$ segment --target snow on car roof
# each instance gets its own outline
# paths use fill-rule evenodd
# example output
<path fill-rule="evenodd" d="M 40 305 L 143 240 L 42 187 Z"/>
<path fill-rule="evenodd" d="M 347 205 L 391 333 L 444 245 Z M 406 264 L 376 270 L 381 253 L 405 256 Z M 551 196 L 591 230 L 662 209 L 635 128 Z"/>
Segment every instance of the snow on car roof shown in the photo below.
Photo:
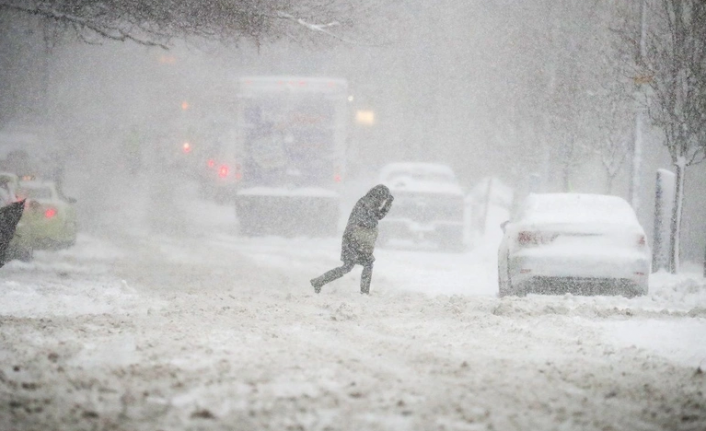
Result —
<path fill-rule="evenodd" d="M 50 192 L 54 196 L 56 192 L 55 182 L 51 181 L 30 180 L 26 181 L 20 181 L 18 184 L 18 190 L 42 190 Z"/>
<path fill-rule="evenodd" d="M 547 193 L 545 194 L 530 194 L 526 199 L 521 218 L 524 222 L 535 223 L 593 223 L 627 225 L 639 224 L 636 216 L 631 206 L 624 199 L 617 196 L 593 194 L 567 193 Z"/>
<path fill-rule="evenodd" d="M 438 193 L 462 195 L 462 191 L 455 178 L 453 170 L 447 165 L 432 163 L 398 162 L 386 165 L 382 168 L 380 176 L 381 182 L 385 184 L 393 190 L 401 190 L 418 193 Z"/>
<path fill-rule="evenodd" d="M 19 185 L 24 188 L 53 188 L 54 186 L 54 182 L 50 181 L 30 180 L 28 181 L 20 181 Z"/>
<path fill-rule="evenodd" d="M 17 190 L 17 195 L 21 196 L 24 198 L 28 198 L 36 200 L 55 200 L 57 196 L 54 183 L 50 181 L 44 181 L 32 180 L 30 181 L 21 181 Z"/>

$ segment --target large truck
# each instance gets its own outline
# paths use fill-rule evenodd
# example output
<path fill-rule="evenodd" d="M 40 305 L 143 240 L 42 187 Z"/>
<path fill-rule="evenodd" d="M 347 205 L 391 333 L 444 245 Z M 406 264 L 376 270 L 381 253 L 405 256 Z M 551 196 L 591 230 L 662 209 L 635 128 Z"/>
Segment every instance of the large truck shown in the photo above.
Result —
<path fill-rule="evenodd" d="M 238 84 L 235 166 L 232 176 L 236 183 L 235 204 L 241 232 L 246 235 L 331 236 L 337 233 L 339 215 L 339 188 L 345 174 L 345 169 L 348 90 L 347 82 L 342 79 L 315 77 L 257 77 L 240 77 Z"/>

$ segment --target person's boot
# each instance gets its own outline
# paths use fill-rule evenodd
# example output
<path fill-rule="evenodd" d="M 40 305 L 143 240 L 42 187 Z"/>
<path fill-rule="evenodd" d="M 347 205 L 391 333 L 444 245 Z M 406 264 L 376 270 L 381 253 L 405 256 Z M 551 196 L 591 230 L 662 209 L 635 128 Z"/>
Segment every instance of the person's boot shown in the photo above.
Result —
<path fill-rule="evenodd" d="M 311 279 L 310 282 L 316 294 L 319 294 L 321 290 L 322 285 L 323 285 L 319 279 L 320 278 L 313 278 L 315 279 Z"/>

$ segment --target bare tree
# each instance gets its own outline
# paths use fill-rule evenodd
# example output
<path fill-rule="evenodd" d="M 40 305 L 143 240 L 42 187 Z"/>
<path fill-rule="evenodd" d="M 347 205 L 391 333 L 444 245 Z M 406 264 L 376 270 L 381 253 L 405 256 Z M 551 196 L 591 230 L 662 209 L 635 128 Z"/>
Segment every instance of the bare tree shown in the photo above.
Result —
<path fill-rule="evenodd" d="M 380 11 L 380 7 L 372 0 L 349 2 L 341 0 L 103 0 L 0 0 L 0 125 L 41 115 L 45 113 L 53 47 L 79 42 L 99 44 L 109 40 L 134 42 L 146 46 L 168 48 L 184 40 L 191 46 L 207 47 L 212 42 L 236 45 L 242 41 L 259 45 L 282 39 L 291 40 L 301 45 L 365 44 L 375 37 L 370 30 L 374 21 L 386 19 L 390 12 Z"/>
<path fill-rule="evenodd" d="M 677 273 L 679 266 L 679 242 L 684 194 L 686 167 L 706 161 L 706 0 L 652 0 L 647 30 L 642 37 L 646 54 L 637 71 L 637 79 L 649 87 L 651 93 L 648 108 L 649 117 L 664 133 L 664 142 L 676 171 L 676 183 L 675 202 L 671 223 L 670 254 L 670 270 Z M 633 45 L 638 51 L 637 38 L 633 38 Z"/>
<path fill-rule="evenodd" d="M 351 5 L 346 1 L 326 0 L 152 0 L 137 1 L 109 0 L 97 2 L 93 0 L 0 0 L 0 12 L 14 12 L 36 16 L 58 29 L 60 34 L 71 34 L 88 43 L 94 43 L 104 38 L 121 41 L 130 40 L 141 44 L 166 48 L 174 38 L 180 38 L 189 36 L 233 42 L 243 39 L 250 39 L 258 43 L 283 37 L 296 37 L 303 34 L 325 34 L 333 38 L 344 39 L 343 32 L 345 28 L 351 28 L 353 21 L 353 10 L 366 9 L 364 4 Z"/>
<path fill-rule="evenodd" d="M 554 23 L 550 29 L 551 39 L 549 57 L 553 65 L 550 69 L 546 99 L 544 107 L 545 121 L 553 138 L 554 154 L 553 158 L 558 165 L 562 190 L 566 192 L 572 191 L 571 178 L 575 171 L 587 161 L 595 146 L 595 118 L 588 114 L 594 107 L 594 102 L 587 94 L 596 79 L 593 62 L 593 53 L 596 49 L 595 42 L 589 35 L 596 29 L 596 10 L 592 4 L 554 5 L 549 6 L 557 9 L 554 13 Z"/>
<path fill-rule="evenodd" d="M 542 182 L 540 189 L 547 191 L 554 189 L 567 191 L 572 188 L 571 181 L 578 168 L 587 161 L 594 145 L 590 118 L 586 113 L 590 105 L 586 92 L 594 76 L 587 72 L 593 67 L 591 55 L 597 48 L 589 37 L 595 29 L 596 15 L 593 3 L 574 0 L 563 2 L 539 0 L 519 4 L 510 11 L 505 8 L 497 8 L 505 19 L 510 12 L 518 21 L 499 32 L 497 49 L 488 61 L 503 87 L 493 92 L 492 99 L 497 106 L 495 114 L 499 122 L 491 126 L 497 141 L 506 144 L 509 161 L 518 165 L 520 177 L 515 179 L 526 184 L 527 174 L 541 172 Z M 492 13 L 495 7 L 488 6 Z"/>
<path fill-rule="evenodd" d="M 608 136 L 600 142 L 599 154 L 605 171 L 607 180 L 606 193 L 611 194 L 613 190 L 615 179 L 622 170 L 628 155 L 630 147 L 627 137 L 613 136 Z"/>
<path fill-rule="evenodd" d="M 616 52 L 611 52 L 610 55 L 603 56 L 602 74 L 599 78 L 602 86 L 597 90 L 589 93 L 595 100 L 589 111 L 592 125 L 596 129 L 593 134 L 597 139 L 595 151 L 599 158 L 606 174 L 606 193 L 613 193 L 613 189 L 616 178 L 623 169 L 631 151 L 633 108 L 634 104 L 624 79 L 624 70 L 621 69 L 619 60 L 615 56 Z"/>
<path fill-rule="evenodd" d="M 634 123 L 634 85 L 628 70 L 632 70 L 631 55 L 627 55 L 621 45 L 615 43 L 615 33 L 613 28 L 616 24 L 621 24 L 621 14 L 616 14 L 615 4 L 606 2 L 596 2 L 595 7 L 596 20 L 595 29 L 590 35 L 590 46 L 587 55 L 588 59 L 586 71 L 588 84 L 586 95 L 591 99 L 584 105 L 589 124 L 589 135 L 595 138 L 593 150 L 598 157 L 606 175 L 605 193 L 612 194 L 617 177 L 624 169 L 631 153 Z M 631 180 L 631 191 L 634 187 L 634 181 Z"/>

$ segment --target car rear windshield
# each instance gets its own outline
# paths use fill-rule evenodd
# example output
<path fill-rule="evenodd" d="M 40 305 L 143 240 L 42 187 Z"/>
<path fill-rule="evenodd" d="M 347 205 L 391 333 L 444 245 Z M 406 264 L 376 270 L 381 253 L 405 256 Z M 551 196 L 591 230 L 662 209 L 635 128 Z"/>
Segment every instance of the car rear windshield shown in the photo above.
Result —
<path fill-rule="evenodd" d="M 36 199 L 52 199 L 52 191 L 50 188 L 42 187 L 40 188 L 21 188 L 17 190 L 16 195 L 21 198 Z"/>
<path fill-rule="evenodd" d="M 525 221 L 533 223 L 592 223 L 634 225 L 637 221 L 634 212 L 627 202 L 617 197 L 596 195 L 578 195 L 540 196 L 529 196 L 522 218 Z"/>

